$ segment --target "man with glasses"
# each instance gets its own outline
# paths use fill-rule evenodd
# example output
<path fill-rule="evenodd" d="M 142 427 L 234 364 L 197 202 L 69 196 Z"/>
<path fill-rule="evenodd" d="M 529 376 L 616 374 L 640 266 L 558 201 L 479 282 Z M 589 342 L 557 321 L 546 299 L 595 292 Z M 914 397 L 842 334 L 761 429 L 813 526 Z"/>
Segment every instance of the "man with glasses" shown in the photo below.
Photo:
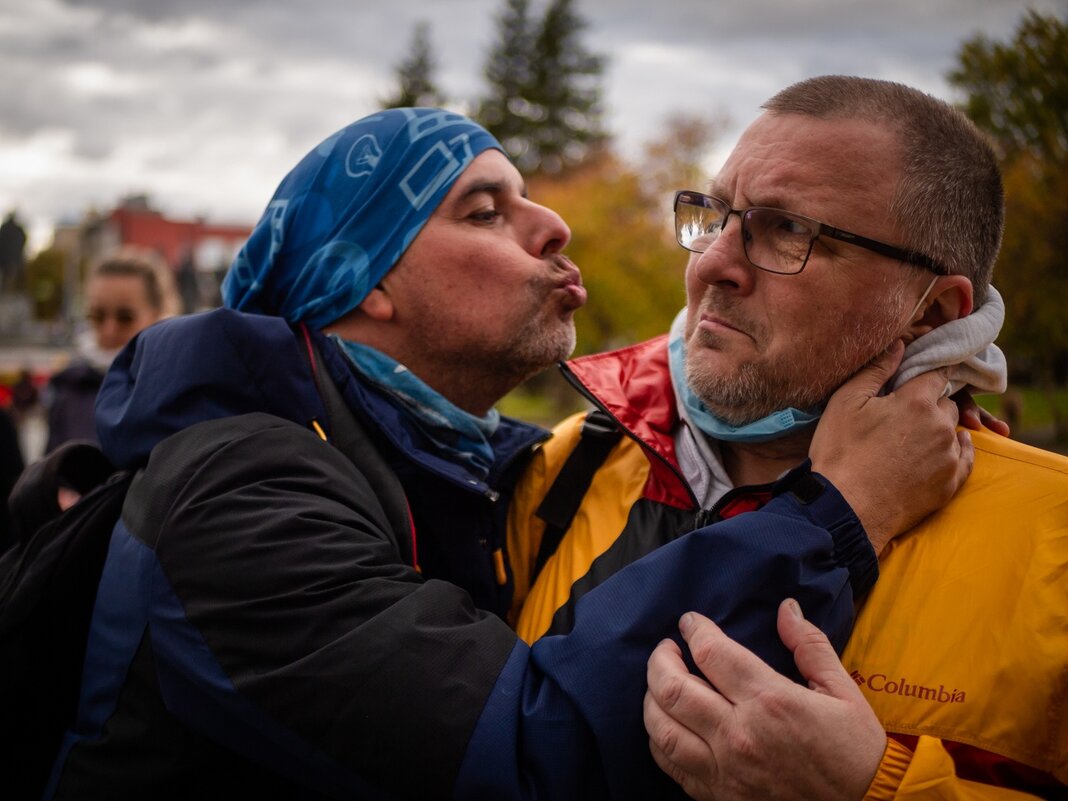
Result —
<path fill-rule="evenodd" d="M 609 354 L 577 359 L 564 370 L 623 436 L 594 475 L 564 537 L 535 579 L 526 573 L 519 631 L 527 640 L 566 632 L 589 592 L 619 569 L 664 544 L 685 541 L 688 521 L 726 519 L 763 506 L 773 483 L 806 460 L 816 420 L 836 387 L 900 339 L 908 345 L 890 390 L 918 371 L 946 369 L 947 390 L 1002 391 L 1005 364 L 992 344 L 1003 319 L 1002 301 L 989 283 L 1004 224 L 1002 186 L 994 154 L 975 127 L 949 105 L 900 84 L 847 77 L 822 77 L 801 82 L 774 96 L 740 140 L 707 192 L 679 191 L 674 208 L 678 243 L 692 252 L 686 274 L 688 303 L 666 336 Z M 841 664 L 828 642 L 802 618 L 805 598 L 747 612 L 777 617 L 778 632 L 811 690 L 784 679 L 734 640 L 747 636 L 752 621 L 685 615 L 679 625 L 690 655 L 708 681 L 690 674 L 678 641 L 662 642 L 650 662 L 645 718 L 656 762 L 695 798 L 977 798 L 1062 797 L 1068 790 L 1068 581 L 1068 459 L 979 431 L 974 474 L 962 493 L 889 547 L 877 531 L 869 531 L 882 574 L 863 604 Z M 580 419 L 565 422 L 534 464 L 511 519 L 513 541 L 538 553 L 545 524 L 526 522 L 583 437 Z M 773 576 L 732 576 L 729 592 L 765 599 Z M 879 504 L 907 507 L 910 499 L 888 491 Z M 798 494 L 818 499 L 818 482 Z M 798 561 L 798 576 L 815 566 Z"/>

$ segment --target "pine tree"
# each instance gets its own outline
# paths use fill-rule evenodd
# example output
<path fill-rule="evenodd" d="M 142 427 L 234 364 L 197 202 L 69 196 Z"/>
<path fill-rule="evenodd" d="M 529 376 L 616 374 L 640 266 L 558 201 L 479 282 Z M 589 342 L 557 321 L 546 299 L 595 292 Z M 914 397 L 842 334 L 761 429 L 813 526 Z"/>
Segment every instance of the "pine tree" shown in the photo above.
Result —
<path fill-rule="evenodd" d="M 581 33 L 587 24 L 573 9 L 573 0 L 553 0 L 546 12 L 534 45 L 532 78 L 527 95 L 541 121 L 533 130 L 533 151 L 538 155 L 537 171 L 553 173 L 581 162 L 607 139 L 602 124 L 600 79 L 603 69 L 603 59 L 590 53 L 581 41 Z"/>
<path fill-rule="evenodd" d="M 479 104 L 476 117 L 502 144 L 514 159 L 523 158 L 528 148 L 530 121 L 527 116 L 527 104 L 524 97 L 530 82 L 531 66 L 530 58 L 533 41 L 527 0 L 507 0 L 505 11 L 497 17 L 498 39 L 487 58 L 484 75 L 488 83 L 488 93 Z"/>
<path fill-rule="evenodd" d="M 432 77 L 437 65 L 431 50 L 429 34 L 430 28 L 428 23 L 424 21 L 415 25 L 408 57 L 394 69 L 399 85 L 398 91 L 391 97 L 381 101 L 382 109 L 418 106 L 441 106 L 445 104 L 445 99 Z"/>
<path fill-rule="evenodd" d="M 589 53 L 581 41 L 580 34 L 587 24 L 574 12 L 572 0 L 553 0 L 539 24 L 531 22 L 528 0 L 507 0 L 506 9 L 498 18 L 498 40 L 489 55 L 484 73 L 489 85 L 488 95 L 479 105 L 477 117 L 500 141 L 523 173 L 554 172 L 581 162 L 605 140 L 600 107 L 602 59 Z"/>

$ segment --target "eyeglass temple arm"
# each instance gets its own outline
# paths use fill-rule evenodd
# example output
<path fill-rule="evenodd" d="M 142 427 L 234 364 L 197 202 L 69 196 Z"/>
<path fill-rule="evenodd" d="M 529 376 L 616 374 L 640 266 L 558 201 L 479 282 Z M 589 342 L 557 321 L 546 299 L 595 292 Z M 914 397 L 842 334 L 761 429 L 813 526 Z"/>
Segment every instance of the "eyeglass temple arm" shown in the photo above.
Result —
<path fill-rule="evenodd" d="M 854 244 L 884 256 L 926 268 L 939 275 L 948 275 L 949 271 L 939 263 L 924 254 L 900 248 L 875 240 L 821 223 L 819 233 L 834 239 Z"/>

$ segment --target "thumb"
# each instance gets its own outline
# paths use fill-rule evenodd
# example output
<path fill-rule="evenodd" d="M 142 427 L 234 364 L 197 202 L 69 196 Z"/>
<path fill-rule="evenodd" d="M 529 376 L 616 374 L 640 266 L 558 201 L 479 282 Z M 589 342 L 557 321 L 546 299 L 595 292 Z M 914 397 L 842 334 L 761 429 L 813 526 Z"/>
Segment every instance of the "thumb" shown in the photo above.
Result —
<path fill-rule="evenodd" d="M 794 656 L 795 663 L 812 690 L 841 699 L 859 692 L 853 680 L 846 671 L 825 634 L 803 617 L 800 607 L 794 599 L 787 599 L 780 606 L 777 621 L 780 638 Z"/>
<path fill-rule="evenodd" d="M 904 342 L 899 339 L 885 351 L 874 359 L 840 387 L 835 396 L 856 397 L 862 402 L 878 395 L 883 386 L 887 384 L 893 376 L 901 363 L 904 351 Z"/>

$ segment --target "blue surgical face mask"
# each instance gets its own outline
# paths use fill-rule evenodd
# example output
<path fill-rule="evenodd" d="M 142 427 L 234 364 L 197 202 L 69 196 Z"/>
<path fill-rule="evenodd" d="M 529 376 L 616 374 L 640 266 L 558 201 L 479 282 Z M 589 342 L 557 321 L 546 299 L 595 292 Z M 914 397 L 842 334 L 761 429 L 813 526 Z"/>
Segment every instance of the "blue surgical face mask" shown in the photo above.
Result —
<path fill-rule="evenodd" d="M 761 419 L 740 425 L 734 425 L 713 414 L 687 384 L 685 373 L 685 345 L 682 334 L 682 327 L 673 326 L 669 344 L 669 360 L 671 377 L 677 396 L 685 408 L 690 421 L 708 436 L 718 440 L 752 442 L 763 442 L 781 437 L 786 434 L 809 425 L 818 420 L 822 409 L 807 411 L 790 408 L 774 412 Z"/>

